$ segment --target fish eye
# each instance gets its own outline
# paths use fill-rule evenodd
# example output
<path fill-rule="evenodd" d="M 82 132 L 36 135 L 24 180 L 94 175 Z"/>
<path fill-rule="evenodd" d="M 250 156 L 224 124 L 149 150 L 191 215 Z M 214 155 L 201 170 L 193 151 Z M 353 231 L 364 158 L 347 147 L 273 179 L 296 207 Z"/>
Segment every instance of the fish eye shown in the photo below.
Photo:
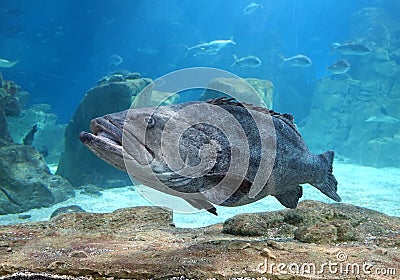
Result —
<path fill-rule="evenodd" d="M 152 128 L 154 127 L 156 122 L 154 118 L 152 117 L 146 117 L 145 116 L 144 121 L 147 126 L 147 128 Z"/>

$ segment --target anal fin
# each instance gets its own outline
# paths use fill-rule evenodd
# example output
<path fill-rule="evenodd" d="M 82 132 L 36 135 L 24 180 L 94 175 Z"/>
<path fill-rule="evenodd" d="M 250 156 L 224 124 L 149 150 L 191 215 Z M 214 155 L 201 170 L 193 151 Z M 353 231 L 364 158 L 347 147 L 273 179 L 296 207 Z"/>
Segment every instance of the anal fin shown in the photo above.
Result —
<path fill-rule="evenodd" d="M 298 185 L 294 190 L 291 190 L 284 193 L 283 194 L 275 195 L 276 199 L 284 206 L 288 208 L 296 208 L 299 200 L 299 198 L 301 198 L 303 194 L 303 191 L 302 186 Z"/>
<path fill-rule="evenodd" d="M 217 210 L 212 204 L 205 200 L 196 199 L 192 199 L 184 198 L 186 202 L 187 202 L 192 206 L 195 208 L 202 210 L 203 209 L 207 210 L 208 212 L 213 214 L 217 216 Z"/>

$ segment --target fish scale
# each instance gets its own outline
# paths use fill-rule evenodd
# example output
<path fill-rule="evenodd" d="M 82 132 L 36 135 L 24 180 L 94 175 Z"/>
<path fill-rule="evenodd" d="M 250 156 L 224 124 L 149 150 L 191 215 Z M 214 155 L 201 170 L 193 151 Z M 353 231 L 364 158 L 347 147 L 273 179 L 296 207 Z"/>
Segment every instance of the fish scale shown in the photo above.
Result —
<path fill-rule="evenodd" d="M 334 152 L 330 151 L 317 155 L 311 153 L 296 127 L 291 114 L 280 114 L 274 111 L 237 102 L 226 97 L 202 102 L 190 102 L 154 108 L 141 108 L 128 110 L 93 119 L 91 127 L 96 128 L 92 133 L 81 132 L 80 139 L 87 147 L 102 159 L 114 166 L 130 173 L 137 181 L 160 191 L 180 197 L 198 209 L 204 209 L 216 215 L 215 205 L 234 207 L 251 203 L 270 195 L 275 196 L 284 207 L 295 208 L 303 193 L 301 184 L 310 184 L 335 201 L 341 200 L 337 192 L 337 181 L 332 173 Z M 199 163 L 199 156 L 203 156 L 206 163 L 215 161 L 214 166 L 205 170 L 205 174 L 198 173 L 193 177 L 183 175 L 177 170 L 173 171 L 165 160 L 165 155 L 174 143 L 179 146 L 179 154 L 175 153 L 176 159 L 183 158 L 188 167 L 196 167 Z M 215 119 L 228 120 L 227 116 L 233 116 L 243 130 L 244 135 L 227 129 L 229 135 L 225 135 L 223 129 L 207 124 L 193 125 L 189 130 L 185 129 L 186 124 L 195 123 L 210 115 Z M 248 148 L 248 164 L 239 169 L 244 175 L 229 172 L 229 167 L 236 162 L 232 155 L 236 152 L 240 154 Z M 178 136 L 173 134 L 170 142 L 163 146 L 161 142 L 170 121 L 174 128 L 180 129 L 185 132 Z M 130 147 L 122 146 L 121 130 L 132 138 Z M 146 167 L 141 157 L 145 155 L 152 157 Z M 209 158 L 214 154 L 205 152 L 208 147 L 217 152 L 216 158 Z M 153 118 L 151 127 L 142 122 Z M 192 109 L 190 115 L 181 113 L 188 108 Z M 124 163 L 124 154 L 128 154 L 129 164 Z M 208 109 L 196 110 L 197 106 L 205 105 Z M 220 124 L 234 128 L 234 123 Z M 123 124 L 127 118 L 131 121 L 128 126 Z M 111 137 L 110 141 L 106 141 L 103 137 Z M 247 160 L 239 158 L 239 163 Z M 143 139 L 144 134 L 146 141 L 134 139 Z M 200 150 L 205 146 L 206 150 Z M 163 186 L 162 181 L 167 182 Z"/>

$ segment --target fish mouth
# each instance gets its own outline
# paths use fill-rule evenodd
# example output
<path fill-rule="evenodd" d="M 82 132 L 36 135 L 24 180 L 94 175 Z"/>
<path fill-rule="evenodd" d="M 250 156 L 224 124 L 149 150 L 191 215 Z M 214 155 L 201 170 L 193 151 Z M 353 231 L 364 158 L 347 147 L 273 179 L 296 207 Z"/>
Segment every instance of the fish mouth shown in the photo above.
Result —
<path fill-rule="evenodd" d="M 122 139 L 123 123 L 122 125 L 113 119 L 106 115 L 105 117 L 96 118 L 91 121 L 91 125 L 92 134 L 103 141 L 108 143 L 108 144 L 122 147 Z"/>
<path fill-rule="evenodd" d="M 126 168 L 124 160 L 124 156 L 128 156 L 130 158 L 134 158 L 139 164 L 149 164 L 155 157 L 154 152 L 150 149 L 132 133 L 130 132 L 124 135 L 124 126 L 125 116 L 114 116 L 114 114 L 110 114 L 103 117 L 99 117 L 92 120 L 90 125 L 91 129 L 91 133 L 82 131 L 79 136 L 82 143 L 89 148 L 92 152 L 105 161 L 117 168 L 126 171 Z M 129 140 L 128 144 L 123 145 L 123 137 Z M 147 156 L 146 161 L 142 163 L 144 152 Z"/>
<path fill-rule="evenodd" d="M 115 167 L 122 170 L 126 170 L 123 158 L 122 135 L 122 127 L 119 123 L 114 121 L 106 116 L 93 119 L 90 125 L 91 129 L 91 133 L 83 131 L 79 135 L 80 141 L 86 146 L 95 154 L 99 157 Z"/>

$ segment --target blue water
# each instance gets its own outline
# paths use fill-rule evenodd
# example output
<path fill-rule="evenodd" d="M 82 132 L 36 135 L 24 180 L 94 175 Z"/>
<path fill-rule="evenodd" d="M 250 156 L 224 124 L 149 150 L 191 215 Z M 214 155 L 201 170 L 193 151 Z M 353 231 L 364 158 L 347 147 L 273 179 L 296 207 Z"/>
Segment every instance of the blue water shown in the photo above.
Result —
<path fill-rule="evenodd" d="M 126 69 L 132 72 L 140 72 L 142 76 L 154 79 L 173 71 L 189 67 L 204 66 L 226 70 L 240 76 L 269 80 L 274 84 L 274 110 L 293 113 L 300 128 L 305 123 L 310 112 L 313 91 L 317 81 L 328 75 L 326 67 L 340 57 L 330 50 L 332 43 L 358 40 L 351 30 L 355 13 L 365 7 L 382 7 L 394 21 L 400 22 L 400 0 L 366 0 L 360 1 L 338 0 L 265 0 L 256 1 L 264 6 L 252 15 L 244 15 L 243 10 L 252 0 L 157 0 L 18 0 L 0 0 L 0 59 L 21 60 L 13 68 L 0 68 L 1 73 L 5 79 L 14 81 L 30 94 L 29 104 L 43 103 L 50 104 L 60 123 L 68 123 L 86 91 L 95 86 L 100 78 L 117 70 Z M 216 54 L 195 56 L 187 49 L 202 42 L 233 39 L 237 45 L 228 45 Z M 392 189 L 398 192 L 398 185 L 390 182 L 381 204 L 372 199 L 368 205 L 366 197 L 360 204 L 398 217 L 398 203 L 391 207 L 391 211 L 385 211 L 384 207 Z M 305 68 L 282 67 L 282 57 L 288 57 L 302 53 L 312 59 L 312 66 Z M 253 54 L 261 59 L 262 65 L 256 68 L 232 67 L 233 55 L 240 57 Z M 372 129 L 373 124 L 367 123 L 372 132 L 381 134 L 388 127 L 389 134 L 385 141 L 397 133 L 390 124 Z M 377 111 L 388 108 L 393 113 L 398 113 L 390 100 L 384 100 Z M 365 174 L 354 176 L 360 183 Z M 347 175 L 344 188 L 351 186 Z M 297 90 L 296 96 L 292 94 L 290 85 Z M 331 143 L 326 143 L 323 150 L 331 148 Z M 370 138 L 379 143 L 378 136 Z M 357 59 L 349 57 L 351 63 Z M 200 90 L 192 95 L 199 96 Z M 360 190 L 360 184 L 353 183 Z M 381 181 L 377 179 L 376 188 Z"/>
<path fill-rule="evenodd" d="M 1 0 L 0 5 L 0 58 L 22 59 L 14 68 L 0 70 L 7 79 L 16 81 L 24 89 L 31 93 L 30 103 L 47 103 L 53 105 L 53 112 L 57 114 L 60 122 L 68 122 L 85 92 L 94 85 L 98 79 L 111 71 L 122 69 L 140 72 L 145 77 L 156 78 L 171 71 L 191 66 L 212 66 L 232 71 L 239 75 L 265 79 L 272 76 L 280 60 L 278 55 L 290 56 L 301 52 L 313 59 L 313 65 L 305 71 L 305 93 L 311 82 L 325 74 L 325 69 L 334 59 L 330 53 L 330 43 L 349 40 L 349 23 L 352 13 L 364 6 L 384 6 L 396 18 L 396 1 L 301 0 L 259 1 L 265 8 L 249 16 L 243 15 L 243 9 L 252 1 L 248 0 L 233 1 L 213 0 L 191 1 L 166 0 L 162 1 L 96 0 L 36 0 Z M 195 57 L 186 53 L 186 48 L 202 42 L 233 38 L 238 45 L 225 47 L 217 56 L 205 56 Z M 263 59 L 263 65 L 258 68 L 244 70 L 231 68 L 233 54 L 240 56 L 255 55 Z M 109 57 L 115 54 L 122 56 L 123 62 L 117 67 L 109 64 Z"/>

